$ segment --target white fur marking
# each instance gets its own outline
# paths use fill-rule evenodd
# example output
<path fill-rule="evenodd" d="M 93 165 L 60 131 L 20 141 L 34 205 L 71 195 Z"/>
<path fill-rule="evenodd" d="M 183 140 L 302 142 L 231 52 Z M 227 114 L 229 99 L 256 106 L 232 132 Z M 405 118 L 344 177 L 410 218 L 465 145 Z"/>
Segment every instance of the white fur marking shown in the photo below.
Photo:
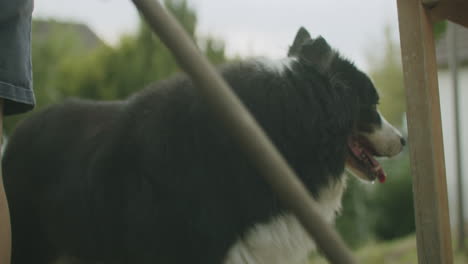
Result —
<path fill-rule="evenodd" d="M 382 126 L 371 133 L 365 135 L 372 144 L 377 152 L 381 155 L 391 157 L 396 155 L 401 152 L 402 148 L 401 140 L 402 136 L 400 132 L 394 127 L 379 113 L 382 122 Z"/>
<path fill-rule="evenodd" d="M 283 74 L 286 70 L 291 70 L 293 62 L 297 60 L 296 58 L 288 57 L 280 59 L 275 59 L 275 60 L 267 58 L 261 57 L 262 58 L 257 58 L 255 61 L 259 63 L 261 67 L 275 73 Z"/>
<path fill-rule="evenodd" d="M 315 244 L 293 214 L 286 214 L 275 218 L 264 224 L 258 224 L 248 231 L 246 235 L 243 239 L 239 239 L 229 250 L 225 260 L 223 264 L 297 264 L 308 263 L 308 257 L 311 251 L 315 249 Z M 346 176 L 343 176 L 341 181 L 321 190 L 317 202 L 319 211 L 324 219 L 330 223 L 333 222 L 336 214 L 341 208 L 341 198 L 346 185 Z"/>

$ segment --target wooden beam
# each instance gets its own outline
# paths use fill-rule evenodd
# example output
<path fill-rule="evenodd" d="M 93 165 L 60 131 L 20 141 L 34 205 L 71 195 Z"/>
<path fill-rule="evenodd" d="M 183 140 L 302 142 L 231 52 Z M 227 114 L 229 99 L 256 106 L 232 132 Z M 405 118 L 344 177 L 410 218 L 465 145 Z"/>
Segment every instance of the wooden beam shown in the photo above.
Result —
<path fill-rule="evenodd" d="M 446 20 L 446 19 L 458 24 L 468 27 L 468 0 L 440 0 L 438 4 L 431 8 L 429 10 L 431 17 L 434 21 Z"/>
<path fill-rule="evenodd" d="M 419 263 L 430 264 L 449 264 L 453 263 L 448 206 L 441 119 L 434 43 L 433 34 L 433 25 L 429 16 L 420 0 L 397 0 L 398 6 L 400 35 L 405 86 L 406 90 L 410 153 L 413 182 L 414 200 Z"/>

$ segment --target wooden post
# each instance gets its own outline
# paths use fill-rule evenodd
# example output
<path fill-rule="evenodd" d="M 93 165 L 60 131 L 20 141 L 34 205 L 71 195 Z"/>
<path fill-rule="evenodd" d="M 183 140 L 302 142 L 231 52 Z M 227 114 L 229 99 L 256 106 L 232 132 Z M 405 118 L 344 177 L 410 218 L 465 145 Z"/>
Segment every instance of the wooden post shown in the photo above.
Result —
<path fill-rule="evenodd" d="M 414 202 L 416 221 L 416 227 L 419 264 L 449 264 L 453 263 L 450 227 L 448 206 L 441 119 L 437 75 L 437 67 L 435 55 L 435 47 L 433 35 L 433 24 L 426 8 L 422 5 L 421 0 L 397 0 L 398 6 L 403 68 L 407 99 L 407 106 L 410 154 L 413 179 Z"/>

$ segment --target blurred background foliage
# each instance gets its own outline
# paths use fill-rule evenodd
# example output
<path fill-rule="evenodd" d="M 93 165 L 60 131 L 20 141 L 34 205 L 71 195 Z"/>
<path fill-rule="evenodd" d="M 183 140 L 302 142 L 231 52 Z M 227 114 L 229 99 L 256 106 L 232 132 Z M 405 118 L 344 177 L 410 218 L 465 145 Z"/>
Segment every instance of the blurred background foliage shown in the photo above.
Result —
<path fill-rule="evenodd" d="M 114 46 L 107 45 L 85 26 L 80 24 L 50 20 L 35 20 L 33 24 L 33 39 L 32 48 L 34 83 L 38 109 L 71 96 L 102 100 L 114 100 L 123 99 L 152 82 L 166 78 L 180 70 L 172 56 L 157 37 L 153 35 L 145 24 L 141 22 L 137 32 L 125 36 Z M 394 159 L 381 161 L 388 174 L 388 181 L 384 184 L 363 184 L 351 176 L 343 202 L 343 211 L 336 224 L 338 229 L 345 239 L 352 247 L 356 248 L 375 241 L 396 239 L 414 232 L 414 219 L 412 189 L 408 153 L 404 152 Z M 380 109 L 392 124 L 404 129 L 405 98 L 399 46 L 391 37 L 391 28 L 385 28 L 382 36 L 386 51 L 381 54 L 368 54 L 369 73 L 381 95 Z M 165 6 L 172 11 L 209 59 L 216 64 L 227 61 L 223 41 L 211 36 L 197 35 L 197 14 L 184 0 L 164 0 Z M 27 114 L 7 118 L 5 123 L 6 133 L 10 133 L 18 121 Z M 439 25 L 436 30 L 437 34 L 445 29 L 444 25 Z"/>
<path fill-rule="evenodd" d="M 102 100 L 110 100 L 123 99 L 152 82 L 167 78 L 180 70 L 170 52 L 142 21 L 136 33 L 123 36 L 115 46 L 110 46 L 101 41 L 86 25 L 52 20 L 34 20 L 32 30 L 32 52 L 34 84 L 37 102 L 36 111 L 47 105 L 54 103 L 71 96 Z M 226 61 L 223 42 L 215 37 L 196 34 L 197 18 L 195 11 L 189 6 L 185 0 L 165 0 L 164 5 L 174 14 L 210 61 L 216 64 Z M 30 113 L 6 118 L 5 126 L 6 134 L 12 131 L 17 122 Z"/>

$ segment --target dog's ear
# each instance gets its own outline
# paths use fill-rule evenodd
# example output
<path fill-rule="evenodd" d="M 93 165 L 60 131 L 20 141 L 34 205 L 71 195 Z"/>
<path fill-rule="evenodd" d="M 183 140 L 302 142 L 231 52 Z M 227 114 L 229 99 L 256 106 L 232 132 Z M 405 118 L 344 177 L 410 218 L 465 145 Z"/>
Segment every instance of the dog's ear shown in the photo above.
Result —
<path fill-rule="evenodd" d="M 310 35 L 308 31 L 303 27 L 300 27 L 297 33 L 293 42 L 293 43 L 289 49 L 288 54 L 288 56 L 298 56 L 300 53 L 301 48 L 304 43 L 312 40 Z"/>
<path fill-rule="evenodd" d="M 324 73 L 328 71 L 335 56 L 336 56 L 336 52 L 331 48 L 327 42 L 323 37 L 320 36 L 315 39 L 307 41 L 301 45 L 299 54 L 299 58 L 303 60 L 307 64 L 313 66 L 318 72 Z"/>

